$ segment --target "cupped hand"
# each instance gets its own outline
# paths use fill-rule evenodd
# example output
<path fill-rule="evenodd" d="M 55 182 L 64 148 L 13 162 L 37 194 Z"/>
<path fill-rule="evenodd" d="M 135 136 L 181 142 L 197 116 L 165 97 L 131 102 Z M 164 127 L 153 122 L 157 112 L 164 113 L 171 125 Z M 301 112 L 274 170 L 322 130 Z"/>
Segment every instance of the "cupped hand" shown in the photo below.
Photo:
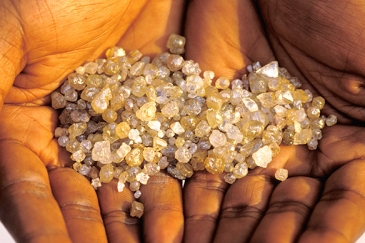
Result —
<path fill-rule="evenodd" d="M 224 4 L 216 0 L 210 1 L 193 1 L 189 4 L 185 34 L 187 38 L 187 49 L 186 58 L 196 60 L 203 70 L 213 70 L 217 76 L 240 77 L 246 72 L 246 66 L 257 60 L 264 64 L 277 59 L 280 65 L 287 68 L 292 75 L 298 77 L 303 83 L 303 89 L 310 89 L 314 94 L 323 96 L 327 103 L 323 111 L 325 115 L 334 114 L 338 116 L 340 125 L 325 128 L 317 151 L 310 151 L 304 146 L 281 147 L 281 152 L 269 165 L 267 169 L 259 168 L 250 171 L 248 175 L 229 186 L 224 181 L 222 175 L 213 175 L 206 173 L 195 173 L 184 187 L 185 233 L 185 242 L 354 242 L 365 229 L 365 192 L 363 170 L 365 166 L 363 145 L 365 141 L 364 90 L 364 33 L 365 28 L 362 22 L 365 6 L 361 1 L 245 1 L 232 0 Z M 289 172 L 289 179 L 280 183 L 273 178 L 276 168 L 286 168 Z"/>
<path fill-rule="evenodd" d="M 183 229 L 183 221 L 181 199 L 181 185 L 176 181 L 163 175 L 156 177 L 142 190 L 143 194 L 141 200 L 145 206 L 145 215 L 143 220 L 129 217 L 129 208 L 134 196 L 128 189 L 117 194 L 115 182 L 105 185 L 95 192 L 86 179 L 71 169 L 63 167 L 70 163 L 69 155 L 59 148 L 53 136 L 58 119 L 57 114 L 49 105 L 49 94 L 56 89 L 69 73 L 86 61 L 98 58 L 109 47 L 115 45 L 123 46 L 127 51 L 138 49 L 145 55 L 153 55 L 164 50 L 168 36 L 172 33 L 179 33 L 184 9 L 183 1 L 78 1 L 68 1 L 60 3 L 52 1 L 5 1 L 0 2 L 0 72 L 2 79 L 0 83 L 0 163 L 0 219 L 18 242 L 139 242 L 143 237 L 146 241 L 171 242 L 181 241 Z"/>

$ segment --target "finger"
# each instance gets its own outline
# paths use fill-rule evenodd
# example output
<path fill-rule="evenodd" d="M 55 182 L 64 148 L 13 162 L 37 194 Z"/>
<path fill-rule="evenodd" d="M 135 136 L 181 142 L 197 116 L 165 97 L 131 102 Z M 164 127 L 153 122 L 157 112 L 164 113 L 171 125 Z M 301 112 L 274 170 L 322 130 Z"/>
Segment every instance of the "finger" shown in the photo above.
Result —
<path fill-rule="evenodd" d="M 2 1 L 0 4 L 0 61 L 1 72 L 0 75 L 1 77 L 0 88 L 0 110 L 11 87 L 16 76 L 21 70 L 24 65 L 23 55 L 23 51 L 22 46 L 23 42 L 21 34 L 22 29 L 16 17 L 16 13 L 11 11 L 11 6 L 8 6 L 14 4 L 9 1 Z"/>
<path fill-rule="evenodd" d="M 167 50 L 166 44 L 169 36 L 172 34 L 182 34 L 182 22 L 185 10 L 185 0 L 150 0 L 144 7 L 135 20 L 125 33 L 118 43 L 118 45 L 128 50 L 132 50 L 137 49 L 145 55 L 155 55 Z"/>
<path fill-rule="evenodd" d="M 58 168 L 50 171 L 49 176 L 53 194 L 58 203 L 65 221 L 72 242 L 107 242 L 106 235 L 95 191 L 87 180 L 81 175 L 75 171 L 69 168 Z"/>
<path fill-rule="evenodd" d="M 296 242 L 297 238 L 302 231 L 311 212 L 318 199 L 321 188 L 321 183 L 316 179 L 304 177 L 295 177 L 287 179 L 286 181 L 280 183 L 275 189 L 271 197 L 268 209 L 256 230 L 251 241 L 254 242 Z"/>
<path fill-rule="evenodd" d="M 252 1 L 247 0 L 243 1 L 231 0 L 225 4 L 218 0 L 204 0 L 202 1 L 193 1 L 189 4 L 188 9 L 185 30 L 185 34 L 187 38 L 187 47 L 186 58 L 198 62 L 202 70 L 213 70 L 218 75 L 230 78 L 235 77 L 241 78 L 242 74 L 246 73 L 245 67 L 253 62 L 258 61 L 266 63 L 274 59 L 268 43 L 265 37 L 264 32 L 255 8 Z"/>
<path fill-rule="evenodd" d="M 195 172 L 193 176 L 188 180 L 186 182 L 184 188 L 184 202 L 185 224 L 185 229 L 184 242 L 211 242 L 216 228 L 224 195 L 229 185 L 224 180 L 222 175 L 217 175 L 211 174 L 205 171 L 201 172 Z"/>
<path fill-rule="evenodd" d="M 71 242 L 62 214 L 58 205 L 52 194 L 48 179 L 47 172 L 42 162 L 34 153 L 19 143 L 7 140 L 1 140 L 0 145 L 0 218 L 9 231 L 17 242 Z"/>
<path fill-rule="evenodd" d="M 117 180 L 113 180 L 109 183 L 105 183 L 97 189 L 97 193 L 103 217 L 104 223 L 108 238 L 109 243 L 118 242 L 140 242 L 140 220 L 136 218 L 130 216 L 130 211 L 131 205 L 134 200 L 132 192 L 128 188 L 124 188 L 123 192 L 118 192 L 117 187 Z"/>
<path fill-rule="evenodd" d="M 265 211 L 272 192 L 275 186 L 272 177 L 264 174 L 249 173 L 247 176 L 236 181 L 228 190 L 223 203 L 219 222 L 214 242 L 247 242 L 252 235 L 263 215 Z"/>
<path fill-rule="evenodd" d="M 331 175 L 327 181 L 322 195 L 311 216 L 303 234 L 298 241 L 301 242 L 355 242 L 357 238 L 361 236 L 365 229 L 365 179 L 363 172 L 365 169 L 365 160 L 355 160 L 343 166 Z"/>
<path fill-rule="evenodd" d="M 184 221 L 182 199 L 182 187 L 180 181 L 177 180 L 168 175 L 162 173 L 158 173 L 150 178 L 147 185 L 141 187 L 142 194 L 140 200 L 144 205 L 143 226 L 144 228 L 143 237 L 146 242 L 181 242 L 183 237 L 184 227 Z"/>

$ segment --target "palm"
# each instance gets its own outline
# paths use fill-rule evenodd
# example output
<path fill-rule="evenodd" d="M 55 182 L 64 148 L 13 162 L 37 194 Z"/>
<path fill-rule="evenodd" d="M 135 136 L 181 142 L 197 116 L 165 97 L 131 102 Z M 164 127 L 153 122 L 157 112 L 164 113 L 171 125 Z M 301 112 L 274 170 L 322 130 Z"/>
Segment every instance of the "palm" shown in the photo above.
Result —
<path fill-rule="evenodd" d="M 3 64 L 8 67 L 4 72 L 6 78 L 0 88 L 0 103 L 5 100 L 5 104 L 0 114 L 0 178 L 0 201 L 1 207 L 0 218 L 18 240 L 24 242 L 36 241 L 53 242 L 90 242 L 121 241 L 136 242 L 141 239 L 140 221 L 128 217 L 128 209 L 134 195 L 126 190 L 122 193 L 116 194 L 115 185 L 105 185 L 98 192 L 99 200 L 87 180 L 73 170 L 62 167 L 70 162 L 69 155 L 57 146 L 57 142 L 53 137 L 53 132 L 57 124 L 58 114 L 49 107 L 49 95 L 65 78 L 70 72 L 87 60 L 92 60 L 102 55 L 106 48 L 117 44 L 122 46 L 127 50 L 139 49 L 143 54 L 152 55 L 165 49 L 165 44 L 169 34 L 179 32 L 183 9 L 182 1 L 105 1 L 87 1 L 87 4 L 69 2 L 53 4 L 53 1 L 45 1 L 13 3 L 3 2 L 4 12 L 0 18 L 4 37 L 0 41 L 2 49 Z M 163 233 L 162 241 L 175 241 L 181 239 L 182 215 L 180 197 L 173 197 L 167 192 L 164 197 L 157 197 L 161 187 L 165 187 L 179 194 L 179 184 L 171 179 L 161 178 L 151 182 L 141 200 L 145 200 L 146 211 L 144 222 L 147 226 L 144 232 L 146 238 L 152 241 L 157 239 L 156 232 Z M 165 228 L 167 233 L 160 231 L 161 225 L 166 225 L 167 212 L 174 209 L 176 221 Z M 21 26 L 21 32 L 14 31 L 13 26 Z M 155 203 L 161 207 L 152 205 L 153 197 Z M 39 207 L 44 209 L 39 213 Z M 161 215 L 156 220 L 155 215 Z"/>
<path fill-rule="evenodd" d="M 357 172 L 364 166 L 362 159 L 364 154 L 361 147 L 364 141 L 364 129 L 360 127 L 341 125 L 324 129 L 324 136 L 317 151 L 308 151 L 305 146 L 283 147 L 279 156 L 270 164 L 268 169 L 255 169 L 246 177 L 237 181 L 229 188 L 220 177 L 197 172 L 185 186 L 186 231 L 186 241 L 198 238 L 203 242 L 213 241 L 214 234 L 216 242 L 242 242 L 250 240 L 257 242 L 287 242 L 301 240 L 308 242 L 343 242 L 354 241 L 361 233 L 364 228 L 364 189 L 357 186 L 363 183 L 362 175 Z M 205 69 L 214 70 L 218 76 L 239 77 L 245 72 L 245 67 L 255 61 L 259 61 L 264 64 L 275 59 L 303 82 L 303 87 L 311 90 L 317 95 L 322 95 L 327 101 L 325 112 L 338 115 L 342 124 L 351 122 L 358 124 L 364 121 L 362 93 L 363 73 L 361 69 L 362 55 L 365 45 L 359 44 L 364 28 L 360 17 L 365 8 L 355 1 L 347 1 L 341 4 L 312 1 L 258 1 L 256 6 L 250 1 L 234 1 L 224 6 L 217 1 L 191 2 L 188 17 L 186 35 L 188 40 L 187 57 L 196 60 Z M 290 178 L 285 182 L 278 184 L 272 179 L 275 168 L 284 167 L 288 169 Z M 209 13 L 215 13 L 215 19 L 199 10 L 204 9 Z M 196 204 L 197 195 L 203 194 L 207 195 Z M 357 215 L 344 214 L 343 209 L 347 212 L 357 211 Z M 346 23 L 345 19 L 351 19 L 351 29 Z M 262 15 L 262 23 L 257 14 L 257 8 Z"/>

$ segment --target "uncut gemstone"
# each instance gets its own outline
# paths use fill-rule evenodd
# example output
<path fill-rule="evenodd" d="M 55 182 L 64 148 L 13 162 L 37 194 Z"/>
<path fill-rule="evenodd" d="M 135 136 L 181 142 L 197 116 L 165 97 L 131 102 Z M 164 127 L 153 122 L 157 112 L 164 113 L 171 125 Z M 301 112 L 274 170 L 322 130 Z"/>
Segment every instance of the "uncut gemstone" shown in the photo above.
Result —
<path fill-rule="evenodd" d="M 262 147 L 252 154 L 252 157 L 256 165 L 261 167 L 266 168 L 269 163 L 271 162 L 272 158 L 272 151 L 269 146 L 265 145 L 267 146 Z"/>
<path fill-rule="evenodd" d="M 205 167 L 207 171 L 213 174 L 218 174 L 223 172 L 225 167 L 224 158 L 219 155 L 214 154 L 210 154 L 205 158 L 204 163 Z"/>
<path fill-rule="evenodd" d="M 248 174 L 248 167 L 247 163 L 243 162 L 241 163 L 237 163 L 234 168 L 233 171 L 234 176 L 237 178 L 242 178 Z"/>
<path fill-rule="evenodd" d="M 279 68 L 278 63 L 277 61 L 273 61 L 268 64 L 256 70 L 257 75 L 258 74 L 265 75 L 265 76 L 273 78 L 277 78 L 279 74 Z"/>
<path fill-rule="evenodd" d="M 336 124 L 337 122 L 337 117 L 334 115 L 329 115 L 327 119 L 326 117 L 326 121 L 325 121 L 327 126 L 332 126 Z"/>
<path fill-rule="evenodd" d="M 223 77 L 219 77 L 216 81 L 215 83 L 215 87 L 219 89 L 227 89 L 230 85 L 230 80 L 227 78 Z"/>
<path fill-rule="evenodd" d="M 141 164 L 142 164 L 143 160 L 143 149 L 139 148 L 133 148 L 126 156 L 125 158 L 126 162 L 129 166 L 137 166 Z"/>
<path fill-rule="evenodd" d="M 229 184 L 233 184 L 236 180 L 237 179 L 233 173 L 227 173 L 224 177 L 225 182 L 227 182 Z"/>
<path fill-rule="evenodd" d="M 285 181 L 288 177 L 288 170 L 283 168 L 278 168 L 275 173 L 275 178 L 280 181 Z"/>
<path fill-rule="evenodd" d="M 150 177 L 149 175 L 143 172 L 141 172 L 136 175 L 136 180 L 141 183 L 141 184 L 146 185 Z"/>
<path fill-rule="evenodd" d="M 111 154 L 110 143 L 109 141 L 100 141 L 95 143 L 92 152 L 92 158 L 94 161 L 98 161 L 102 163 L 103 164 L 108 164 L 112 162 Z"/>
<path fill-rule="evenodd" d="M 184 47 L 185 45 L 186 40 L 185 37 L 175 34 L 171 34 L 169 38 L 167 43 L 167 47 L 171 53 L 176 54 L 183 54 L 185 51 Z"/>
<path fill-rule="evenodd" d="M 165 116 L 169 118 L 171 118 L 177 115 L 178 115 L 179 111 L 178 103 L 175 101 L 171 101 L 165 105 L 161 110 L 161 113 Z"/>
<path fill-rule="evenodd" d="M 132 204 L 130 212 L 130 216 L 132 217 L 136 217 L 140 218 L 143 215 L 144 211 L 144 207 L 142 203 L 135 201 L 133 201 Z"/>
<path fill-rule="evenodd" d="M 52 107 L 55 109 L 65 108 L 64 107 L 66 106 L 67 102 L 64 96 L 59 92 L 53 92 L 51 96 L 52 103 Z"/>
<path fill-rule="evenodd" d="M 157 111 L 156 107 L 156 103 L 154 102 L 147 102 L 141 107 L 140 108 L 136 113 L 136 117 L 142 121 L 152 121 L 155 117 L 156 111 Z"/>
<path fill-rule="evenodd" d="M 227 139 L 226 135 L 218 130 L 213 130 L 210 136 L 209 135 L 209 140 L 211 144 L 215 147 L 218 147 L 226 145 L 227 141 Z"/>
<path fill-rule="evenodd" d="M 122 138 L 127 138 L 131 129 L 128 123 L 126 122 L 122 122 L 118 124 L 117 123 L 115 130 L 115 131 L 119 138 L 124 139 Z"/>
<path fill-rule="evenodd" d="M 110 89 L 109 86 L 105 86 L 98 94 L 97 93 L 91 103 L 91 105 L 94 111 L 100 114 L 101 114 L 107 109 L 109 105 L 109 101 L 112 97 L 112 94 Z"/>
<path fill-rule="evenodd" d="M 170 127 L 172 131 L 176 134 L 180 135 L 184 133 L 185 131 L 185 130 L 180 123 L 181 122 L 175 122 L 171 124 Z"/>
<path fill-rule="evenodd" d="M 190 161 L 192 155 L 191 154 L 188 148 L 184 147 L 180 147 L 180 148 L 176 150 L 175 154 L 175 158 L 181 163 L 186 163 Z"/>
<path fill-rule="evenodd" d="M 176 164 L 176 168 L 181 174 L 182 175 L 188 178 L 189 178 L 193 175 L 194 171 L 192 167 L 189 163 L 183 163 L 179 162 Z"/>
<path fill-rule="evenodd" d="M 123 142 L 118 150 L 116 151 L 120 158 L 123 159 L 124 159 L 125 156 L 130 152 L 132 148 L 130 146 Z"/>
<path fill-rule="evenodd" d="M 81 90 L 85 88 L 86 84 L 86 77 L 80 74 L 76 73 L 71 73 L 68 77 L 68 84 L 73 88 L 76 90 Z"/>
<path fill-rule="evenodd" d="M 109 164 L 102 166 L 99 173 L 100 181 L 100 182 L 107 183 L 111 181 L 114 177 L 114 166 L 112 164 Z"/>

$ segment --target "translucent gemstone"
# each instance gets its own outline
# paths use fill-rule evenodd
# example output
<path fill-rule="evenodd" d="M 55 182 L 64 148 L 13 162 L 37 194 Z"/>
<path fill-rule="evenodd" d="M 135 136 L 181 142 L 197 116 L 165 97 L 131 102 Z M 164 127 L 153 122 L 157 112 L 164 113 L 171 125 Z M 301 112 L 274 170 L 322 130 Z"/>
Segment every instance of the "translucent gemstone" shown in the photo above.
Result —
<path fill-rule="evenodd" d="M 107 183 L 111 181 L 114 177 L 114 166 L 112 164 L 109 164 L 102 166 L 99 173 L 100 181 L 100 182 Z"/>
<path fill-rule="evenodd" d="M 73 160 L 77 162 L 82 162 L 85 158 L 86 156 L 84 152 L 80 150 L 79 150 L 75 152 L 71 155 L 72 160 Z"/>
<path fill-rule="evenodd" d="M 278 62 L 276 61 L 272 61 L 266 65 L 256 70 L 256 73 L 261 75 L 265 75 L 265 76 L 273 78 L 277 78 L 279 74 L 279 69 Z"/>
<path fill-rule="evenodd" d="M 276 98 L 274 93 L 272 92 L 268 92 L 266 93 L 262 93 L 257 96 L 257 97 L 261 103 L 262 106 L 268 108 L 274 107 L 276 104 Z"/>
<path fill-rule="evenodd" d="M 251 72 L 248 77 L 249 81 L 250 89 L 252 93 L 257 94 L 266 92 L 268 87 L 267 86 L 267 82 L 268 82 L 266 78 L 258 75 L 258 74 Z"/>
<path fill-rule="evenodd" d="M 123 142 L 118 150 L 116 151 L 120 158 L 123 159 L 124 159 L 125 156 L 131 151 L 131 147 L 125 143 Z"/>
<path fill-rule="evenodd" d="M 312 129 L 302 129 L 299 133 L 295 133 L 294 138 L 293 144 L 296 145 L 302 144 L 306 144 L 311 140 L 312 136 Z"/>
<path fill-rule="evenodd" d="M 332 126 L 336 124 L 337 122 L 337 117 L 334 115 L 329 115 L 326 119 L 325 121 L 327 126 Z"/>
<path fill-rule="evenodd" d="M 143 71 L 144 71 L 145 63 L 146 62 L 139 61 L 135 63 L 131 66 L 130 71 L 130 75 L 134 76 L 138 76 L 142 75 Z"/>
<path fill-rule="evenodd" d="M 155 131 L 159 131 L 161 128 L 161 122 L 156 120 L 154 121 L 148 121 L 147 125 L 149 125 L 147 126 Z"/>
<path fill-rule="evenodd" d="M 166 63 L 168 68 L 172 71 L 177 71 L 181 69 L 183 65 L 184 59 L 179 55 L 175 55 L 173 54 L 168 56 Z"/>
<path fill-rule="evenodd" d="M 158 164 L 160 168 L 161 169 L 165 169 L 169 164 L 169 163 L 166 156 L 163 156 L 158 162 Z"/>
<path fill-rule="evenodd" d="M 141 140 L 140 134 L 138 130 L 139 129 L 132 129 L 129 131 L 128 138 L 132 140 L 136 143 L 142 143 L 142 138 Z"/>
<path fill-rule="evenodd" d="M 64 92 L 64 96 L 66 100 L 72 102 L 76 102 L 78 98 L 78 93 L 75 89 L 71 88 L 73 89 L 70 89 Z"/>
<path fill-rule="evenodd" d="M 165 116 L 169 118 L 171 118 L 177 115 L 178 115 L 179 111 L 178 103 L 175 101 L 171 101 L 165 105 L 161 110 L 161 113 Z"/>
<path fill-rule="evenodd" d="M 226 135 L 218 130 L 213 130 L 210 136 L 209 135 L 209 140 L 211 144 L 215 147 L 218 147 L 223 146 L 227 143 L 227 139 Z"/>
<path fill-rule="evenodd" d="M 136 175 L 136 180 L 140 182 L 141 184 L 146 185 L 150 177 L 149 175 L 143 172 L 141 172 Z"/>
<path fill-rule="evenodd" d="M 237 143 L 241 143 L 244 137 L 237 126 L 231 125 L 227 131 L 226 134 L 228 138 L 233 140 Z"/>
<path fill-rule="evenodd" d="M 157 111 L 156 107 L 156 103 L 154 102 L 147 102 L 141 107 L 140 108 L 136 113 L 137 118 L 141 120 L 142 121 L 150 121 L 154 119 L 155 117 L 156 111 Z"/>
<path fill-rule="evenodd" d="M 319 117 L 320 115 L 320 109 L 316 107 L 312 106 L 307 109 L 307 114 L 310 119 L 314 119 Z"/>
<path fill-rule="evenodd" d="M 237 163 L 234 168 L 233 171 L 234 176 L 237 178 L 242 178 L 248 174 L 248 167 L 247 163 L 243 162 L 241 163 Z"/>
<path fill-rule="evenodd" d="M 195 74 L 191 74 L 193 75 L 189 75 L 186 79 L 186 91 L 189 93 L 193 93 L 193 94 L 197 92 L 197 90 L 203 87 L 204 83 L 201 77 Z"/>
<path fill-rule="evenodd" d="M 282 144 L 288 146 L 288 145 L 292 145 L 294 142 L 294 137 L 295 133 L 294 129 L 291 129 L 289 128 L 284 130 L 283 135 Z"/>
<path fill-rule="evenodd" d="M 258 107 L 257 103 L 253 100 L 249 98 L 243 98 L 242 100 L 247 109 L 251 112 L 254 112 L 259 110 Z"/>
<path fill-rule="evenodd" d="M 264 124 L 261 122 L 253 120 L 250 120 L 244 124 L 241 130 L 243 135 L 246 137 L 251 138 L 260 137 L 264 130 Z"/>
<path fill-rule="evenodd" d="M 190 161 L 192 155 L 191 154 L 188 148 L 184 147 L 180 147 L 182 148 L 177 149 L 175 153 L 175 158 L 181 163 L 186 163 Z"/>
<path fill-rule="evenodd" d="M 95 178 L 91 180 L 91 185 L 95 188 L 93 189 L 98 189 L 96 188 L 101 187 L 101 183 L 99 178 Z"/>
<path fill-rule="evenodd" d="M 142 58 L 142 53 L 138 50 L 133 50 L 129 52 L 127 58 L 129 63 L 132 64 L 133 64 Z"/>
<path fill-rule="evenodd" d="M 134 194 L 134 198 L 136 199 L 140 198 L 140 197 L 142 194 L 143 193 L 139 190 L 137 190 Z"/>
<path fill-rule="evenodd" d="M 117 188 L 118 192 L 122 192 L 123 191 L 125 187 L 125 183 L 124 183 L 120 181 L 118 181 L 117 186 Z"/>
<path fill-rule="evenodd" d="M 117 118 L 117 113 L 112 109 L 107 109 L 103 112 L 102 117 L 106 122 L 110 123 L 114 122 Z"/>
<path fill-rule="evenodd" d="M 180 122 L 181 126 L 186 130 L 184 131 L 193 130 L 196 128 L 196 127 L 199 121 L 199 119 L 197 117 L 193 116 L 185 116 L 181 118 Z"/>
<path fill-rule="evenodd" d="M 80 122 L 78 123 L 74 123 L 68 128 L 68 132 L 71 138 L 74 138 L 81 135 L 85 133 L 87 129 L 87 124 L 84 122 Z"/>
<path fill-rule="evenodd" d="M 185 177 L 190 178 L 193 174 L 194 172 L 192 166 L 188 163 L 184 163 L 178 162 L 176 165 L 176 169 Z"/>
<path fill-rule="evenodd" d="M 272 143 L 271 143 L 268 145 L 272 151 L 272 157 L 276 157 L 279 153 L 280 152 L 280 148 L 279 144 L 278 144 L 274 142 Z"/>
<path fill-rule="evenodd" d="M 94 74 L 96 73 L 98 68 L 98 64 L 94 62 L 89 62 L 85 64 L 84 67 L 85 72 L 89 74 Z"/>
<path fill-rule="evenodd" d="M 109 141 L 100 141 L 95 143 L 92 152 L 92 158 L 94 161 L 98 161 L 102 163 L 103 164 L 108 164 L 112 162 L 111 154 L 110 143 Z"/>
<path fill-rule="evenodd" d="M 185 143 L 185 139 L 182 137 L 177 137 L 175 140 L 175 144 L 177 148 L 179 148 L 183 147 Z"/>
<path fill-rule="evenodd" d="M 191 99 L 186 102 L 184 109 L 188 115 L 196 116 L 197 115 L 202 111 L 202 108 L 200 102 L 196 99 Z"/>
<path fill-rule="evenodd" d="M 55 137 L 57 138 L 62 136 L 66 136 L 70 133 L 68 133 L 68 129 L 67 128 L 57 127 L 55 130 Z"/>
<path fill-rule="evenodd" d="M 130 166 L 137 166 L 141 164 L 142 164 L 143 160 L 143 149 L 139 148 L 133 148 L 125 157 L 126 163 Z"/>
<path fill-rule="evenodd" d="M 318 140 L 322 139 L 322 131 L 319 129 L 312 129 L 312 137 Z"/>
<path fill-rule="evenodd" d="M 283 168 L 278 168 L 275 173 L 275 178 L 280 181 L 285 181 L 288 177 L 288 170 Z"/>
<path fill-rule="evenodd" d="M 307 144 L 308 149 L 312 150 L 316 150 L 318 146 L 318 140 L 314 138 L 312 138 Z"/>
<path fill-rule="evenodd" d="M 219 126 L 223 121 L 223 118 L 220 112 L 212 109 L 208 109 L 206 112 L 206 118 L 208 123 L 211 128 L 215 128 Z"/>
<path fill-rule="evenodd" d="M 225 167 L 224 158 L 219 155 L 213 154 L 211 153 L 205 158 L 204 163 L 205 167 L 207 171 L 213 174 L 218 174 L 223 172 Z"/>
<path fill-rule="evenodd" d="M 227 173 L 224 177 L 225 182 L 227 182 L 229 184 L 233 184 L 236 180 L 237 179 L 233 173 Z"/>
<path fill-rule="evenodd" d="M 60 109 L 65 107 L 67 103 L 67 102 L 64 96 L 59 92 L 56 91 L 52 93 L 51 97 L 52 103 L 52 107 L 55 109 Z"/>
<path fill-rule="evenodd" d="M 325 120 L 323 118 L 319 117 L 320 118 L 317 118 L 311 121 L 310 127 L 311 126 L 313 128 L 321 129 L 324 128 L 325 124 Z"/>
<path fill-rule="evenodd" d="M 186 177 L 182 175 L 178 169 L 177 170 L 176 166 L 170 164 L 167 168 L 167 172 L 173 177 L 180 180 L 185 180 L 186 178 Z"/>
<path fill-rule="evenodd" d="M 123 48 L 119 47 L 112 47 L 108 49 L 105 54 L 107 58 L 107 59 L 112 60 L 114 60 L 120 57 L 125 56 L 125 52 Z"/>
<path fill-rule="evenodd" d="M 185 131 L 185 130 L 180 123 L 181 122 L 175 122 L 171 124 L 170 127 L 172 131 L 176 134 L 180 135 L 184 133 Z"/>
<path fill-rule="evenodd" d="M 261 148 L 260 148 L 255 152 L 252 155 L 252 157 L 256 165 L 261 167 L 266 168 L 268 164 L 272 161 L 272 151 L 269 146 L 266 145 Z"/>
<path fill-rule="evenodd" d="M 110 89 L 109 86 L 105 86 L 98 94 L 97 93 L 91 103 L 91 105 L 94 111 L 100 114 L 101 114 L 107 109 L 109 104 L 109 100 L 112 98 L 112 94 Z"/>
<path fill-rule="evenodd" d="M 86 77 L 77 73 L 71 73 L 68 77 L 68 84 L 73 88 L 76 90 L 81 90 L 85 88 L 86 84 Z"/>
<path fill-rule="evenodd" d="M 126 122 L 122 122 L 118 124 L 117 125 L 115 129 L 115 131 L 119 138 L 123 139 L 128 137 L 129 133 L 131 129 L 128 123 Z"/>
<path fill-rule="evenodd" d="M 209 95 L 208 96 L 206 100 L 207 107 L 216 110 L 221 110 L 223 104 L 223 100 L 219 94 L 218 93 L 214 93 Z"/>
<path fill-rule="evenodd" d="M 158 137 L 154 137 L 153 140 L 153 147 L 156 151 L 160 151 L 164 148 L 167 147 L 168 144 L 167 143 L 165 140 Z"/>
<path fill-rule="evenodd" d="M 167 47 L 172 54 L 183 54 L 185 51 L 184 47 L 185 45 L 186 40 L 185 37 L 175 34 L 171 34 L 173 35 L 170 35 L 167 43 Z"/>
<path fill-rule="evenodd" d="M 78 172 L 82 175 L 87 176 L 89 173 L 91 169 L 91 167 L 85 164 L 81 164 L 83 165 L 79 168 Z"/>
<path fill-rule="evenodd" d="M 219 77 L 215 82 L 215 87 L 219 89 L 227 89 L 230 85 L 230 80 L 228 78 L 224 77 Z"/>
<path fill-rule="evenodd" d="M 154 149 L 150 147 L 145 147 L 143 150 L 143 158 L 148 162 L 153 162 L 155 158 L 155 154 L 156 154 Z"/>
<path fill-rule="evenodd" d="M 136 217 L 140 218 L 143 214 L 144 210 L 144 207 L 142 203 L 135 201 L 133 201 L 132 204 L 130 212 L 130 216 L 132 217 Z"/>

